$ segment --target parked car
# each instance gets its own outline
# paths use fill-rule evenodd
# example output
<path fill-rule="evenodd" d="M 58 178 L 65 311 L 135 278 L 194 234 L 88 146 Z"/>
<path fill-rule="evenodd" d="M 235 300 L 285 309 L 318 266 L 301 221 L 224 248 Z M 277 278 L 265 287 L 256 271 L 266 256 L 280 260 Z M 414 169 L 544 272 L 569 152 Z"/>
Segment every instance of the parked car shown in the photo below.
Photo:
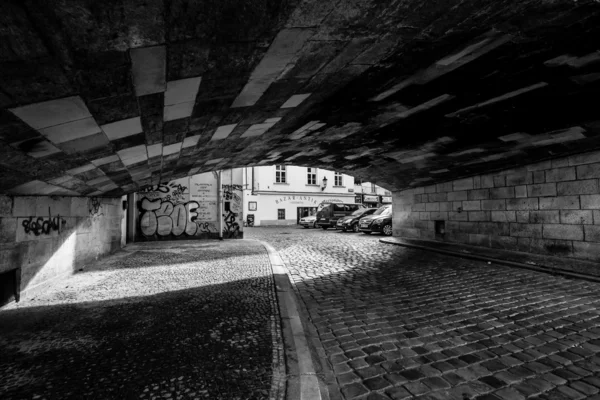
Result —
<path fill-rule="evenodd" d="M 317 225 L 325 230 L 329 228 L 335 228 L 338 219 L 345 216 L 349 215 L 353 212 L 360 209 L 365 209 L 365 206 L 361 204 L 341 203 L 332 203 L 326 204 L 317 212 Z"/>
<path fill-rule="evenodd" d="M 311 228 L 309 227 L 316 228 L 317 228 L 316 219 L 316 215 L 311 215 L 313 216 L 308 216 L 301 218 L 299 223 L 305 228 Z"/>
<path fill-rule="evenodd" d="M 336 229 L 340 229 L 345 232 L 350 230 L 355 232 L 359 232 L 358 221 L 359 223 L 360 218 L 373 214 L 378 208 L 367 208 L 365 209 L 359 209 L 355 211 L 351 214 L 347 216 L 338 219 L 336 225 Z"/>
<path fill-rule="evenodd" d="M 384 234 L 388 236 L 392 235 L 392 205 L 385 205 L 376 210 L 372 215 L 364 217 L 359 220 L 359 230 L 366 234 L 370 234 L 373 232 L 379 232 Z"/>

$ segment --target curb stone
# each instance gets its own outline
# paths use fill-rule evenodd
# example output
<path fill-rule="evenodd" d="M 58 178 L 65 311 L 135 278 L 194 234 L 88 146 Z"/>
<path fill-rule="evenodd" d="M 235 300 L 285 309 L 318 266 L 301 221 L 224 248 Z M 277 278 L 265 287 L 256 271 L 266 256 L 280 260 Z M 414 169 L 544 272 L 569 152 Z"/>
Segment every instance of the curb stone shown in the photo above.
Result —
<path fill-rule="evenodd" d="M 320 380 L 313 361 L 313 354 L 316 353 L 316 360 L 322 360 L 326 359 L 324 351 L 319 343 L 315 344 L 316 331 L 312 333 L 310 324 L 304 323 L 307 314 L 301 309 L 301 303 L 298 299 L 295 286 L 291 282 L 285 263 L 273 246 L 263 241 L 257 240 L 267 250 L 272 267 L 281 319 L 281 327 L 284 341 L 287 370 L 285 380 L 287 387 L 285 400 L 329 400 L 325 383 Z"/>

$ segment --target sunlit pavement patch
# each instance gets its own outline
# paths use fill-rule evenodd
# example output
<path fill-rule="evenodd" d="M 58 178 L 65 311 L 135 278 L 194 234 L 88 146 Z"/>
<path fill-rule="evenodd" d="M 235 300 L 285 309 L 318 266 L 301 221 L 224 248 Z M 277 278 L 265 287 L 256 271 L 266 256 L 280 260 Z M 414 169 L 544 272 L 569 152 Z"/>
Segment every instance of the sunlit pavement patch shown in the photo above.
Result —
<path fill-rule="evenodd" d="M 260 244 L 246 241 L 133 245 L 133 251 L 109 258 L 75 275 L 51 292 L 0 311 L 0 399 L 39 398 L 54 399 L 193 398 L 222 399 L 261 399 L 270 397 L 273 380 L 273 367 L 277 367 L 276 348 L 281 348 L 280 337 L 276 334 L 278 313 L 268 255 Z"/>
<path fill-rule="evenodd" d="M 307 230 L 295 226 L 272 228 L 245 228 L 246 237 L 264 240 L 276 248 L 287 266 L 315 327 L 336 381 L 330 390 L 331 399 L 505 399 L 600 399 L 600 284 L 464 259 L 379 243 L 379 237 L 335 231 Z"/>

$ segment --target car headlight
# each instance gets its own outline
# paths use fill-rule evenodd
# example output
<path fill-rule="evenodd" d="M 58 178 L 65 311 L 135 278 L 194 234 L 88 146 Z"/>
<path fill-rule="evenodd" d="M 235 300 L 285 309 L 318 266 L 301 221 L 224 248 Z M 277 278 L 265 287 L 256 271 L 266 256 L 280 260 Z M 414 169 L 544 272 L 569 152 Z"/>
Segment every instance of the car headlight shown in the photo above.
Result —
<path fill-rule="evenodd" d="M 380 225 L 382 222 L 382 220 L 374 220 L 373 223 L 375 225 Z"/>

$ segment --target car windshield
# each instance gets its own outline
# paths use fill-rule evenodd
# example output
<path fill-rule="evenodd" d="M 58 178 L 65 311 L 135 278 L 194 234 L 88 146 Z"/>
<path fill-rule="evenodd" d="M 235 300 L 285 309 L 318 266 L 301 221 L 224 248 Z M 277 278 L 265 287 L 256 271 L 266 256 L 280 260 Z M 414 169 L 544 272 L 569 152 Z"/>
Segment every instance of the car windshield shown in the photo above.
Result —
<path fill-rule="evenodd" d="M 362 214 L 366 212 L 366 209 L 358 209 L 356 211 L 352 212 L 353 213 L 349 215 L 357 216 Z"/>
<path fill-rule="evenodd" d="M 382 207 L 373 213 L 373 215 L 388 215 L 391 211 L 391 207 Z"/>

